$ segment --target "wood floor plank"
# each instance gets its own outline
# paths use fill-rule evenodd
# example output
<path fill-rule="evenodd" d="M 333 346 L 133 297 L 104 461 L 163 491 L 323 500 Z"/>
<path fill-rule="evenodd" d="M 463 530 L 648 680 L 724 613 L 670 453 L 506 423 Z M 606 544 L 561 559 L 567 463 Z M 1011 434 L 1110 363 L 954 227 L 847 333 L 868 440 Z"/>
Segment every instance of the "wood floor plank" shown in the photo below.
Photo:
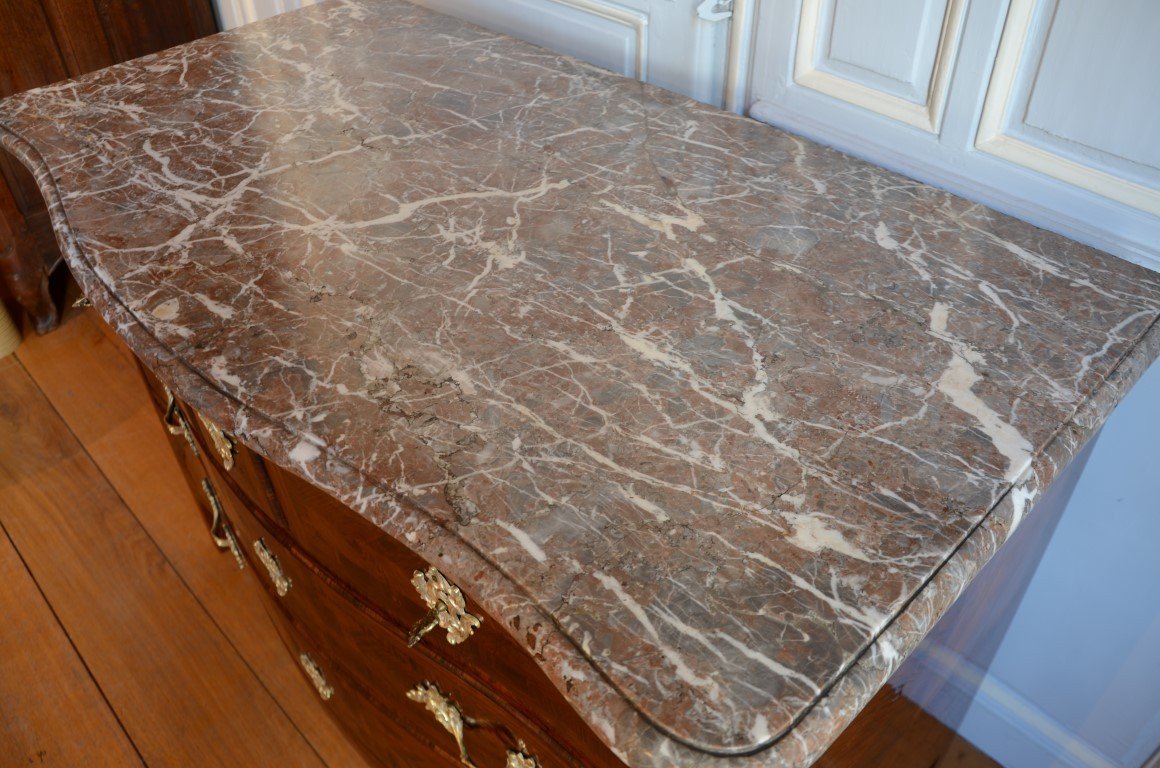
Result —
<path fill-rule="evenodd" d="M 957 734 L 951 741 L 942 757 L 932 768 L 1001 768 L 998 764 L 968 741 Z"/>
<path fill-rule="evenodd" d="M 6 534 L 0 529 L 0 616 L 5 617 L 0 623 L 0 764 L 45 766 L 49 768 L 118 768 L 142 765 L 132 745 L 43 598 Z"/>
<path fill-rule="evenodd" d="M 127 348 L 91 311 L 67 311 L 60 329 L 46 336 L 28 338 L 18 351 L 18 358 L 76 435 L 94 461 L 211 616 L 325 762 L 337 768 L 369 768 L 368 764 L 325 712 L 324 705 L 304 681 L 263 609 L 261 589 L 253 577 L 230 566 L 229 556 L 215 550 Z"/>
<path fill-rule="evenodd" d="M 149 766 L 273 765 L 321 768 L 324 764 L 196 600 L 20 364 L 0 366 L 0 514 L 1 523 L 141 756 Z"/>
<path fill-rule="evenodd" d="M 908 698 L 889 685 L 879 691 L 859 715 L 855 726 L 842 733 L 816 763 L 816 768 L 860 768 L 864 766 L 890 766 L 894 768 L 1000 768 L 997 764 Z"/>

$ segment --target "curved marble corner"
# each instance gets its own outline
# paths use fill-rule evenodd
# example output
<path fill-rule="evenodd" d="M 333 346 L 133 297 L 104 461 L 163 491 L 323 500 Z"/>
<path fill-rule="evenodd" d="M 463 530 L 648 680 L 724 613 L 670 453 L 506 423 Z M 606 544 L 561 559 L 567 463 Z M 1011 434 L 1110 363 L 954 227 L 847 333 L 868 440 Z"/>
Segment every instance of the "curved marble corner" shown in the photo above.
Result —
<path fill-rule="evenodd" d="M 631 766 L 808 766 L 841 733 L 1022 520 L 1037 498 L 1160 352 L 1160 278 L 808 142 L 399 2 L 331 2 L 104 71 L 81 81 L 0 102 L 0 144 L 35 174 L 69 267 L 98 311 L 170 388 L 262 455 L 324 489 L 443 570 L 526 645 L 557 687 L 612 750 Z M 520 258 L 498 245 L 521 225 L 499 208 L 480 208 L 479 231 L 416 221 L 419 242 L 376 258 L 384 281 L 401 279 L 411 252 L 454 244 L 487 264 L 452 290 L 496 281 L 488 299 L 532 300 L 549 286 L 571 301 L 581 286 L 608 278 L 614 298 L 587 308 L 603 323 L 596 341 L 567 330 L 545 342 L 510 312 L 501 327 L 570 369 L 576 381 L 622 376 L 621 396 L 654 387 L 631 408 L 603 400 L 595 409 L 631 421 L 647 406 L 665 417 L 664 399 L 704 399 L 715 416 L 702 426 L 665 431 L 653 424 L 599 443 L 590 464 L 622 475 L 613 490 L 573 488 L 550 468 L 586 446 L 528 457 L 519 439 L 564 427 L 597 441 L 590 419 L 539 425 L 552 406 L 533 388 L 517 390 L 527 400 L 480 414 L 503 387 L 433 363 L 430 386 L 448 385 L 459 393 L 427 414 L 456 434 L 455 450 L 429 453 L 414 443 L 405 472 L 379 456 L 386 439 L 408 435 L 394 422 L 371 426 L 360 399 L 336 386 L 337 409 L 368 435 L 366 443 L 352 446 L 347 422 L 316 424 L 302 414 L 320 406 L 302 386 L 281 400 L 242 386 L 240 367 L 270 362 L 240 334 L 210 355 L 177 331 L 230 334 L 251 297 L 223 290 L 229 280 L 181 273 L 192 261 L 163 254 L 136 273 L 114 217 L 144 217 L 164 234 L 186 219 L 162 206 L 189 198 L 162 145 L 174 121 L 226 119 L 209 100 L 164 97 L 231 77 L 265 133 L 215 145 L 216 159 L 250 139 L 300 144 L 301 160 L 360 152 L 362 137 L 338 131 L 344 113 L 359 131 L 392 107 L 425 125 L 440 98 L 461 112 L 476 93 L 489 102 L 476 117 L 437 129 L 500 159 L 488 171 L 524 174 L 523 200 L 549 201 Z M 563 264 L 539 286 L 519 282 L 517 266 L 554 247 L 568 223 L 586 216 L 604 227 L 609 249 L 608 275 Z M 336 42 L 413 27 L 454 44 L 450 64 L 418 78 L 406 71 L 409 41 L 399 38 L 366 69 Z M 535 477 L 586 500 L 567 519 L 600 529 L 601 536 L 559 535 L 545 552 L 554 515 L 529 516 L 503 495 L 506 486 L 535 484 Z M 663 595 L 629 578 L 662 572 L 665 559 L 700 547 L 711 564 Z M 730 492 L 708 499 L 660 471 L 655 496 L 642 487 L 650 469 L 627 465 L 635 450 L 666 471 L 692 467 Z M 798 641 L 788 657 L 762 643 L 761 627 L 805 634 L 831 625 L 835 635 Z M 403 78 L 420 98 L 380 107 L 367 78 Z M 415 210 L 385 194 L 355 201 L 364 204 L 387 226 L 409 221 Z M 315 299 L 290 286 L 257 314 L 309 313 Z M 86 163 L 141 194 L 111 201 L 106 188 L 83 189 Z M 308 348 L 333 366 L 342 362 L 326 348 L 342 338 L 321 313 L 305 317 L 323 340 Z M 720 570 L 779 588 L 775 622 L 741 579 L 715 578 Z M 304 98 L 326 129 L 283 123 L 286 98 Z M 306 72 L 307 84 L 294 94 L 244 73 Z M 385 341 L 361 363 L 393 373 L 406 356 Z M 724 618 L 695 604 L 717 600 L 738 613 L 743 643 L 723 629 Z M 397 140 L 401 166 L 431 159 L 409 134 Z M 427 198 L 473 206 L 481 195 L 467 187 Z M 509 345 L 503 362 L 535 372 L 539 360 Z M 163 83 L 146 107 L 130 103 L 151 78 Z M 768 690 L 750 696 L 743 672 L 756 668 Z M 543 566 L 549 555 L 570 561 L 563 581 Z M 293 272 L 279 250 L 257 266 Z M 813 581 L 820 572 L 843 584 L 828 596 Z M 115 133 L 120 154 L 110 160 L 99 131 Z M 608 178 L 581 189 L 579 171 Z M 604 157 L 610 135 L 623 170 Z M 606 521 L 595 502 L 607 502 L 618 518 Z M 470 481 L 479 465 L 495 484 Z M 265 214 L 257 203 L 231 217 Z M 613 186 L 643 176 L 639 190 Z M 532 639 L 513 627 L 540 625 Z M 180 305 L 186 328 L 169 322 Z M 689 533 L 704 518 L 710 534 Z M 934 539 L 929 551 L 907 541 Z M 750 545 L 765 534 L 771 550 Z"/>

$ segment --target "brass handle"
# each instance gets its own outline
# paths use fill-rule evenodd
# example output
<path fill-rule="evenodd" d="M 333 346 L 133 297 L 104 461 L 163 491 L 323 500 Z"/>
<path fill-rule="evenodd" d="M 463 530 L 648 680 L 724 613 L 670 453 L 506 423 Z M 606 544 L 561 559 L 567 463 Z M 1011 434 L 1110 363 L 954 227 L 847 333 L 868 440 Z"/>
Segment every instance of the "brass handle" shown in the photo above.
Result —
<path fill-rule="evenodd" d="M 210 534 L 218 548 L 222 550 L 229 550 L 234 557 L 239 569 L 245 569 L 245 559 L 240 546 L 232 530 L 227 523 L 221 503 L 208 478 L 203 478 L 201 482 L 202 487 L 211 507 L 212 515 Z"/>
<path fill-rule="evenodd" d="M 263 539 L 260 538 L 253 543 L 253 547 L 258 558 L 266 570 L 278 596 L 283 597 L 287 594 L 292 585 L 292 580 L 283 572 L 278 558 L 265 543 Z"/>
<path fill-rule="evenodd" d="M 444 575 L 434 567 L 430 567 L 425 571 L 415 571 L 411 582 L 427 606 L 429 611 L 411 631 L 408 640 L 408 646 L 412 647 L 420 641 L 422 637 L 438 625 L 447 631 L 446 639 L 449 644 L 454 645 L 464 641 L 472 635 L 475 629 L 481 625 L 482 619 L 467 612 L 462 592 L 448 581 Z"/>
<path fill-rule="evenodd" d="M 187 420 L 178 408 L 176 399 L 172 392 L 166 387 L 164 389 L 167 400 L 165 413 L 163 419 L 164 424 L 170 434 L 184 437 L 195 457 L 200 455 L 197 444 Z"/>
<path fill-rule="evenodd" d="M 437 722 L 453 736 L 459 751 L 459 760 L 464 766 L 475 767 L 468 754 L 465 741 L 465 728 L 484 724 L 464 715 L 456 703 L 433 683 L 424 681 L 407 692 L 407 697 L 413 701 L 423 704 L 434 716 Z M 538 760 L 527 752 L 527 748 L 522 740 L 517 740 L 518 747 L 507 751 L 506 768 L 540 768 Z"/>
<path fill-rule="evenodd" d="M 199 412 L 198 417 L 209 436 L 221 460 L 223 468 L 228 471 L 234 467 L 236 452 L 236 443 L 233 436 L 223 430 Z"/>
<path fill-rule="evenodd" d="M 424 704 L 425 708 L 433 714 L 437 722 L 452 735 L 456 742 L 459 752 L 460 761 L 463 765 L 475 768 L 467 752 L 464 736 L 464 724 L 474 724 L 471 720 L 464 717 L 459 707 L 434 684 L 429 682 L 423 682 L 407 692 L 407 697 L 413 701 Z"/>
<path fill-rule="evenodd" d="M 518 741 L 518 750 L 508 750 L 506 764 L 505 768 L 540 768 L 540 765 L 536 757 L 528 753 L 526 746 L 522 741 Z"/>
<path fill-rule="evenodd" d="M 329 685 L 319 665 L 306 653 L 299 654 L 299 662 L 321 698 L 325 701 L 329 700 L 333 697 L 334 691 L 333 687 Z"/>

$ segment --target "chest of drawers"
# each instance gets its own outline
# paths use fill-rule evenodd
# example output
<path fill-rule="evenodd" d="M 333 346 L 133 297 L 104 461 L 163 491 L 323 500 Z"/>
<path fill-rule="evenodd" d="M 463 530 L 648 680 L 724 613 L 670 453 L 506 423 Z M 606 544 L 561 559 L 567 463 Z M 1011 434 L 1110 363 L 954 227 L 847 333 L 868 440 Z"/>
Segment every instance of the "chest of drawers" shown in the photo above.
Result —
<path fill-rule="evenodd" d="M 808 141 L 398 0 L 334 0 L 0 102 L 0 145 L 34 173 L 70 268 L 97 310 L 178 400 L 156 391 L 216 540 L 269 587 L 271 607 L 309 681 L 372 750 L 379 732 L 473 763 L 711 768 L 799 768 L 823 755 L 994 554 L 1160 350 L 1160 279 L 1145 270 Z"/>

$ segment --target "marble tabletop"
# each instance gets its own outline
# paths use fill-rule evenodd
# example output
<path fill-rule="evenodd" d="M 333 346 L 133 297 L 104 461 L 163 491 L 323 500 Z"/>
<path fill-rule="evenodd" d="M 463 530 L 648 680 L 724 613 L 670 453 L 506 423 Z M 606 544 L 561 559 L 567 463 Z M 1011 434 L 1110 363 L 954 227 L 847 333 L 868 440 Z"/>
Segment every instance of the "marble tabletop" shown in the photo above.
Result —
<path fill-rule="evenodd" d="M 436 563 L 516 635 L 599 735 L 630 765 L 804 766 L 821 753 L 911 651 L 1160 350 L 1160 275 L 773 128 L 395 0 L 335 0 L 0 102 L 0 143 L 35 173 L 71 268 L 96 306 L 173 388 L 265 455 L 311 479 Z"/>

